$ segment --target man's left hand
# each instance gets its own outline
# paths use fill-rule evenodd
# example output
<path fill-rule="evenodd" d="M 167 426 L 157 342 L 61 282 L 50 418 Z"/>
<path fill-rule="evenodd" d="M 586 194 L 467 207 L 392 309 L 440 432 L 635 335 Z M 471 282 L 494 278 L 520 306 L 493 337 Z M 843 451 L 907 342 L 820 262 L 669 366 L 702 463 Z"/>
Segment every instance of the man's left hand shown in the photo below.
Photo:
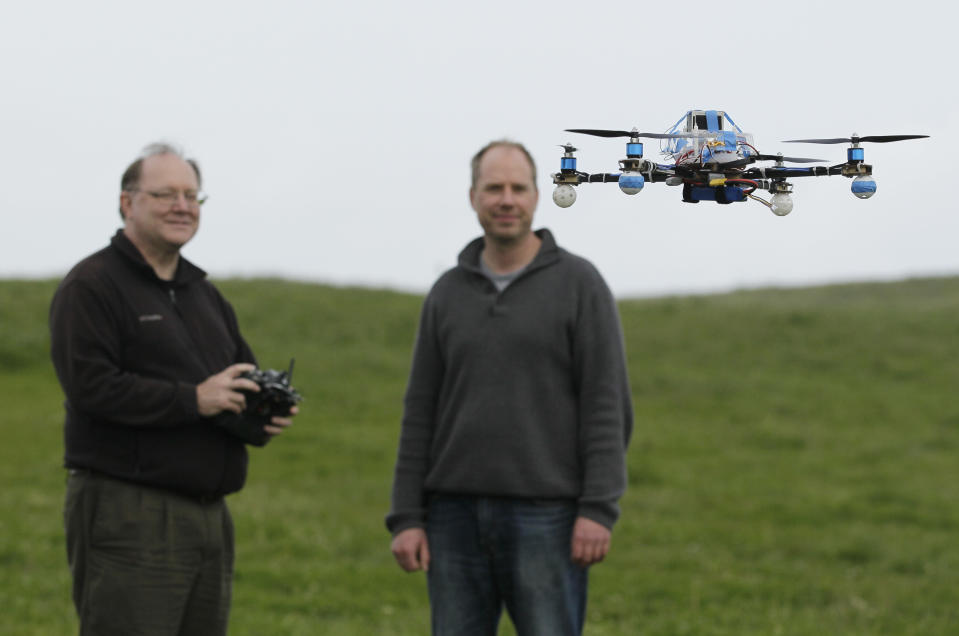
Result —
<path fill-rule="evenodd" d="M 571 560 L 582 567 L 586 567 L 603 560 L 609 549 L 611 537 L 611 531 L 604 526 L 586 517 L 578 517 L 575 522 L 572 535 L 571 550 Z"/>
<path fill-rule="evenodd" d="M 291 408 L 289 416 L 273 416 L 269 425 L 267 425 L 263 428 L 272 436 L 279 435 L 288 427 L 292 424 L 292 418 L 299 412 L 298 407 L 294 406 Z"/>

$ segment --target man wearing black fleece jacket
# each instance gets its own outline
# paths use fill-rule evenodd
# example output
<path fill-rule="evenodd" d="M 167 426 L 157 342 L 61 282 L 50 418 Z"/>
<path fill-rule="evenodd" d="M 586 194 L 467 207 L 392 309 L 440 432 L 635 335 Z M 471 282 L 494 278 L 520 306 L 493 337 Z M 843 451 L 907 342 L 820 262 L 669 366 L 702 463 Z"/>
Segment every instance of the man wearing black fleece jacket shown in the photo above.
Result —
<path fill-rule="evenodd" d="M 494 634 L 504 605 L 520 636 L 580 634 L 584 624 L 588 567 L 605 558 L 626 480 L 625 453 L 632 427 L 632 412 L 621 330 L 615 303 L 603 279 L 590 263 L 558 247 L 549 230 L 531 231 L 537 199 L 534 162 L 524 147 L 512 142 L 493 142 L 474 156 L 470 200 L 485 234 L 462 250 L 458 265 L 439 278 L 424 302 L 406 397 L 388 526 L 393 536 L 392 551 L 403 570 L 427 570 L 434 634 Z"/>
<path fill-rule="evenodd" d="M 241 336 L 233 310 L 200 269 L 179 255 L 180 248 L 196 234 L 202 200 L 199 166 L 166 144 L 153 144 L 126 171 L 121 180 L 120 211 L 125 224 L 106 248 L 81 261 L 62 281 L 50 306 L 51 356 L 66 397 L 65 462 L 69 472 L 65 512 L 68 558 L 73 578 L 73 594 L 82 634 L 209 635 L 226 634 L 233 569 L 233 525 L 223 497 L 243 487 L 247 468 L 247 451 L 238 431 L 259 445 L 291 424 L 290 418 L 258 419 L 244 412 L 245 391 L 258 391 L 258 385 L 239 375 L 256 367 L 253 354 Z"/>

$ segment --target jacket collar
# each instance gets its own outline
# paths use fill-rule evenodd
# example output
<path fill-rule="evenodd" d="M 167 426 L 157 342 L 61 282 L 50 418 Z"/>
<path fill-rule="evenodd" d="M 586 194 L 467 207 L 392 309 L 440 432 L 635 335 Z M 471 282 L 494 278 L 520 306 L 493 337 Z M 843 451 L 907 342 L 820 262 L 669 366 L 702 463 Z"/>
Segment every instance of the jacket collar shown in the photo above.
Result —
<path fill-rule="evenodd" d="M 559 249 L 551 232 L 545 228 L 534 231 L 535 235 L 541 239 L 541 245 L 535 257 L 525 269 L 525 273 L 550 265 L 559 259 Z M 459 266 L 467 270 L 478 273 L 482 273 L 480 266 L 480 255 L 485 246 L 484 237 L 481 236 L 470 242 L 460 253 L 458 259 Z"/>
<path fill-rule="evenodd" d="M 111 246 L 145 276 L 160 281 L 152 267 L 145 259 L 137 247 L 130 241 L 121 227 L 111 239 Z M 206 272 L 180 255 L 174 278 L 171 282 L 173 286 L 180 287 L 201 279 L 207 276 Z"/>

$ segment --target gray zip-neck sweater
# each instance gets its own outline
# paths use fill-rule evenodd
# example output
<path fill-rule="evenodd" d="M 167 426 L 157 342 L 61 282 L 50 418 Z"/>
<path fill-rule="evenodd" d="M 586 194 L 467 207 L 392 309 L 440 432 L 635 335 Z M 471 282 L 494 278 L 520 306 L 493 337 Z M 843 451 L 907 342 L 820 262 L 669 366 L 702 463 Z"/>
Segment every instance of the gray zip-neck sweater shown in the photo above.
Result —
<path fill-rule="evenodd" d="M 484 239 L 475 239 L 460 253 L 458 265 L 438 279 L 424 301 L 406 397 L 390 512 L 385 522 L 392 533 L 426 525 L 428 495 L 434 493 L 576 500 L 579 514 L 611 528 L 619 514 L 617 502 L 626 485 L 625 451 L 632 431 L 632 411 L 620 323 L 614 299 L 597 270 L 587 261 L 558 247 L 548 229 L 536 231 L 543 243 L 531 264 L 501 293 L 478 265 Z"/>

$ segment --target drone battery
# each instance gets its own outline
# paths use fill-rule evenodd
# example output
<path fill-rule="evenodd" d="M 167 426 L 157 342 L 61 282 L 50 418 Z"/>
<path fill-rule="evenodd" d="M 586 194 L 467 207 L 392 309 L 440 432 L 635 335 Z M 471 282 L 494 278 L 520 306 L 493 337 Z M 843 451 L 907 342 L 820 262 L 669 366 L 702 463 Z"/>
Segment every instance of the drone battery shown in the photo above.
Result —
<path fill-rule="evenodd" d="M 689 190 L 688 194 L 690 199 L 694 201 L 715 201 L 719 203 L 724 203 L 741 202 L 746 200 L 746 196 L 742 188 L 737 186 L 722 186 L 716 187 L 696 186 L 692 186 Z"/>

